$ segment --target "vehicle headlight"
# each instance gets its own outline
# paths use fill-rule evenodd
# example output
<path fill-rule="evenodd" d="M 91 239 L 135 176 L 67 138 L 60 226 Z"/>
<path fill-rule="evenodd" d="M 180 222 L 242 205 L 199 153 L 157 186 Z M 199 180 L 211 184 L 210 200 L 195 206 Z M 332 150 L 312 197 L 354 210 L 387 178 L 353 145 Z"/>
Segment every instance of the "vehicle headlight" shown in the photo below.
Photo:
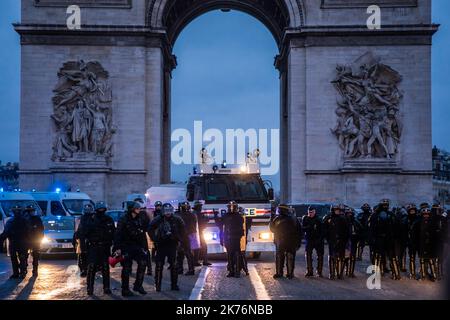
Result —
<path fill-rule="evenodd" d="M 268 232 L 263 232 L 259 234 L 259 239 L 264 240 L 270 240 L 272 237 L 272 233 Z"/>
<path fill-rule="evenodd" d="M 51 238 L 50 238 L 46 236 L 44 236 L 41 242 L 41 244 L 50 244 L 48 243 L 52 242 Z"/>
<path fill-rule="evenodd" d="M 204 232 L 203 235 L 205 241 L 210 241 L 217 240 L 218 236 L 217 237 L 217 233 L 209 232 Z"/>

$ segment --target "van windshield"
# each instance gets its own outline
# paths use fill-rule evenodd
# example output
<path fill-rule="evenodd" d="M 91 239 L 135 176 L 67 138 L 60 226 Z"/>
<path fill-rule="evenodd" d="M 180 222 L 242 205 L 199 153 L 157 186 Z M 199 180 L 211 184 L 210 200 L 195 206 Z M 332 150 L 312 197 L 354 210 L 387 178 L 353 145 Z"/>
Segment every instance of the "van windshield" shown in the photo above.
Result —
<path fill-rule="evenodd" d="M 63 205 L 67 212 L 71 215 L 82 215 L 85 205 L 90 204 L 94 206 L 94 204 L 91 200 L 85 199 L 70 199 L 66 200 L 63 200 Z"/>
<path fill-rule="evenodd" d="M 40 208 L 36 203 L 34 200 L 2 200 L 4 201 L 0 201 L 0 205 L 2 208 L 4 212 L 7 217 L 11 217 L 13 215 L 11 211 L 12 207 L 19 206 L 24 209 L 25 207 L 30 206 L 30 205 L 34 207 L 39 215 L 42 215 L 42 212 Z"/>
<path fill-rule="evenodd" d="M 251 203 L 268 202 L 268 196 L 262 180 L 259 175 L 237 174 L 231 175 L 204 175 L 205 183 L 205 189 L 206 201 L 210 203 L 219 202 L 227 202 L 232 200 L 243 203 Z"/>
<path fill-rule="evenodd" d="M 44 227 L 46 231 L 69 231 L 74 230 L 75 226 L 75 222 L 74 218 L 66 217 L 60 217 L 56 218 L 56 219 L 52 217 L 53 218 L 47 218 L 43 219 L 43 221 Z"/>

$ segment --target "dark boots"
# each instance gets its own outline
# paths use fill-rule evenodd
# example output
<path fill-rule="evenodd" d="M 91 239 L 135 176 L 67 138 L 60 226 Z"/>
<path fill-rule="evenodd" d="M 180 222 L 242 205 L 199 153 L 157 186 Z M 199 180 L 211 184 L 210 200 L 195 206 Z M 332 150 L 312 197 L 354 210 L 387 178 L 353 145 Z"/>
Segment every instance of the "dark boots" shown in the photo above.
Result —
<path fill-rule="evenodd" d="M 193 255 L 191 251 L 185 253 L 187 259 L 188 267 L 188 271 L 184 274 L 187 276 L 195 275 L 194 263 L 194 259 Z"/>
<path fill-rule="evenodd" d="M 133 287 L 133 291 L 137 292 L 143 295 L 147 294 L 147 292 L 143 289 L 143 285 L 145 274 L 146 268 L 147 266 L 146 261 L 140 261 L 138 264 L 136 274 L 136 280 Z"/>
<path fill-rule="evenodd" d="M 414 255 L 410 255 L 409 258 L 409 278 L 412 279 L 416 280 L 417 279 L 416 272 L 416 256 Z"/>
<path fill-rule="evenodd" d="M 170 277 L 171 275 L 171 290 L 175 291 L 179 291 L 180 290 L 178 284 L 178 273 L 176 269 L 177 268 L 171 268 Z"/>
<path fill-rule="evenodd" d="M 228 272 L 227 277 L 233 277 L 235 276 L 234 263 L 234 256 L 231 252 L 227 252 L 227 270 Z"/>
<path fill-rule="evenodd" d="M 295 253 L 289 252 L 286 255 L 286 265 L 287 269 L 286 276 L 288 279 L 293 279 L 294 277 L 295 259 Z"/>
<path fill-rule="evenodd" d="M 323 270 L 324 256 L 322 255 L 318 255 L 317 272 L 318 277 L 322 278 L 323 276 Z"/>
<path fill-rule="evenodd" d="M 273 278 L 281 278 L 283 277 L 283 273 L 285 258 L 284 252 L 281 252 L 277 251 L 276 254 L 275 264 L 276 272 Z"/>
<path fill-rule="evenodd" d="M 396 257 L 393 257 L 390 259 L 391 261 L 392 279 L 397 280 L 401 280 L 400 270 L 399 263 Z"/>
<path fill-rule="evenodd" d="M 426 266 L 425 259 L 420 258 L 420 280 L 423 281 L 425 280 L 427 271 Z"/>
<path fill-rule="evenodd" d="M 112 293 L 110 287 L 110 271 L 109 267 L 110 267 L 108 262 L 104 262 L 102 266 L 102 272 L 103 284 L 103 288 L 104 294 L 108 294 L 108 295 Z"/>
<path fill-rule="evenodd" d="M 334 257 L 330 256 L 328 257 L 329 273 L 329 279 L 331 280 L 335 280 L 336 278 L 336 262 Z"/>
<path fill-rule="evenodd" d="M 91 264 L 88 265 L 87 270 L 87 280 L 86 278 L 87 286 L 87 293 L 89 296 L 93 295 L 94 290 L 94 286 L 96 270 L 95 265 L 91 263 Z"/>
<path fill-rule="evenodd" d="M 147 274 L 148 276 L 152 276 L 153 272 L 152 271 L 152 256 L 151 251 L 148 251 L 147 254 Z"/>
<path fill-rule="evenodd" d="M 248 277 L 249 274 L 248 265 L 246 257 L 246 252 L 244 251 L 245 252 L 241 252 L 241 257 L 240 255 L 241 261 L 241 265 L 242 269 Z"/>
<path fill-rule="evenodd" d="M 242 258 L 241 257 L 241 252 L 236 252 L 235 254 L 234 263 L 235 261 L 234 268 L 234 275 L 237 279 L 238 278 L 240 277 L 241 265 Z"/>
<path fill-rule="evenodd" d="M 312 277 L 314 276 L 313 267 L 313 261 L 312 252 L 308 252 L 308 250 L 305 254 L 306 263 L 307 271 L 305 275 L 305 277 Z"/>
<path fill-rule="evenodd" d="M 337 279 L 341 280 L 343 279 L 344 265 L 344 258 L 338 257 L 336 260 L 336 275 Z"/>
<path fill-rule="evenodd" d="M 162 278 L 163 270 L 163 266 L 162 264 L 157 262 L 156 264 L 155 271 L 155 277 L 154 275 L 155 283 L 155 290 L 158 292 L 162 291 L 161 290 Z M 176 270 L 176 268 L 172 267 L 171 270 L 174 269 Z"/>
<path fill-rule="evenodd" d="M 129 281 L 131 270 L 132 272 L 131 265 L 126 265 L 124 266 L 123 266 L 121 275 L 122 287 L 122 296 L 127 297 L 133 296 L 133 294 L 129 288 Z"/>
<path fill-rule="evenodd" d="M 355 278 L 355 273 L 354 275 L 356 263 L 356 258 L 355 256 L 351 256 L 349 259 L 348 264 L 348 276 L 351 278 Z"/>

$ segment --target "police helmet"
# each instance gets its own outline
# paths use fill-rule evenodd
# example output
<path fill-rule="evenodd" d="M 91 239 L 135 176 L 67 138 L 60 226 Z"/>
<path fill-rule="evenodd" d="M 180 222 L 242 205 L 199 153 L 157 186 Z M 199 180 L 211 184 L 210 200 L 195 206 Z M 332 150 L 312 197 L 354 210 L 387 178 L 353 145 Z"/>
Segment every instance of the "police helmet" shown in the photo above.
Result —
<path fill-rule="evenodd" d="M 202 202 L 197 200 L 197 201 L 194 202 L 194 208 L 197 209 L 201 209 L 203 205 L 203 204 Z"/>
<path fill-rule="evenodd" d="M 362 205 L 361 209 L 364 210 L 370 210 L 371 208 L 369 204 L 367 203 L 366 203 Z"/>
<path fill-rule="evenodd" d="M 154 206 L 155 208 L 160 207 L 164 206 L 162 205 L 164 204 L 160 201 L 156 201 L 154 204 Z"/>
<path fill-rule="evenodd" d="M 11 208 L 11 213 L 12 211 L 13 215 L 19 215 L 21 214 L 23 210 L 21 206 L 19 205 L 15 205 Z"/>
<path fill-rule="evenodd" d="M 380 202 L 380 206 L 383 207 L 387 207 L 385 206 L 389 207 L 390 205 L 390 200 L 388 199 L 382 199 Z"/>
<path fill-rule="evenodd" d="M 90 214 L 94 213 L 95 209 L 94 211 L 94 208 L 92 204 L 86 204 L 83 209 L 83 214 Z"/>
<path fill-rule="evenodd" d="M 292 208 L 289 206 L 285 204 L 280 204 L 278 207 L 278 214 L 281 215 L 288 215 L 292 212 Z"/>
<path fill-rule="evenodd" d="M 95 211 L 99 212 L 103 211 L 107 211 L 107 206 L 105 202 L 101 201 L 99 202 L 97 202 L 95 206 Z"/>
<path fill-rule="evenodd" d="M 230 201 L 227 205 L 228 211 L 231 212 L 238 212 L 238 204 L 234 201 Z"/>
<path fill-rule="evenodd" d="M 340 205 L 338 204 L 333 204 L 331 208 L 331 213 L 333 213 L 337 210 L 340 210 Z"/>
<path fill-rule="evenodd" d="M 165 203 L 164 205 L 163 203 L 162 209 L 162 213 L 165 215 L 173 215 L 174 213 L 174 207 L 169 203 Z"/>
<path fill-rule="evenodd" d="M 431 211 L 429 207 L 425 208 L 422 208 L 421 211 L 421 215 L 423 216 L 427 216 L 431 214 Z"/>
<path fill-rule="evenodd" d="M 191 207 L 189 203 L 190 202 L 185 202 L 187 201 L 180 203 L 180 207 L 179 205 L 180 211 L 186 212 L 190 211 Z"/>
<path fill-rule="evenodd" d="M 421 210 L 425 208 L 429 208 L 430 207 L 429 203 L 425 202 L 424 202 L 420 204 L 420 208 Z"/>

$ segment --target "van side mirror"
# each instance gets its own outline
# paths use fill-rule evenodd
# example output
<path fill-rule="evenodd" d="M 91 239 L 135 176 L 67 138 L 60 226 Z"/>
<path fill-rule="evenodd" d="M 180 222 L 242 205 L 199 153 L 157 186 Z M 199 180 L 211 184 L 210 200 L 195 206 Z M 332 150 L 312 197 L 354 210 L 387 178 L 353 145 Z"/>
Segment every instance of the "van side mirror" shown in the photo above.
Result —
<path fill-rule="evenodd" d="M 275 199 L 274 190 L 273 188 L 269 188 L 268 191 L 268 197 L 270 201 L 273 201 Z"/>
<path fill-rule="evenodd" d="M 195 185 L 190 183 L 187 186 L 186 196 L 187 200 L 187 201 L 191 202 L 194 201 L 195 189 Z"/>

